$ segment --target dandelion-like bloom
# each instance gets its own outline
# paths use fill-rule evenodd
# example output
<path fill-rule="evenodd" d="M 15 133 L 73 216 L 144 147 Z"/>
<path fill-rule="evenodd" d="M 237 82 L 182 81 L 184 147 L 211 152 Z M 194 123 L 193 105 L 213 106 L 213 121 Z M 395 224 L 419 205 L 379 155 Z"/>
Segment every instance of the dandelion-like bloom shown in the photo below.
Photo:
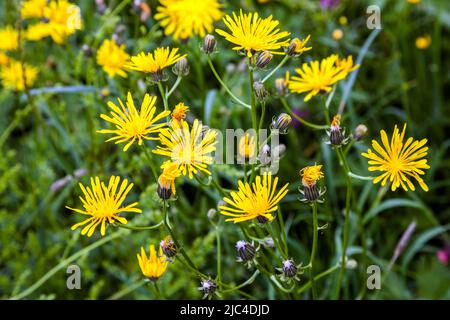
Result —
<path fill-rule="evenodd" d="M 178 48 L 172 48 L 167 47 L 163 48 L 160 48 L 156 48 L 153 53 L 147 53 L 142 52 L 135 56 L 131 56 L 131 61 L 126 64 L 125 67 L 132 70 L 136 70 L 145 73 L 151 73 L 154 77 L 155 81 L 162 81 L 162 70 L 174 64 L 181 59 L 187 56 L 178 54 Z"/>
<path fill-rule="evenodd" d="M 216 149 L 215 144 L 217 143 L 216 138 L 217 133 L 213 130 L 209 129 L 204 130 L 202 125 L 196 118 L 191 129 L 185 120 L 177 121 L 171 121 L 170 128 L 161 131 L 159 135 L 159 139 L 162 146 L 158 146 L 153 153 L 169 157 L 171 161 L 179 166 L 181 172 L 184 176 L 188 175 L 190 179 L 200 171 L 210 175 L 210 171 L 207 169 L 207 165 L 212 163 L 213 159 L 211 155 Z"/>
<path fill-rule="evenodd" d="M 157 253 L 154 245 L 150 245 L 149 257 L 147 257 L 146 253 L 143 247 L 141 247 L 141 253 L 137 255 L 139 266 L 143 275 L 152 281 L 156 281 L 164 274 L 167 269 L 168 261 L 164 255 L 163 256 L 162 248 L 159 249 L 159 253 Z"/>
<path fill-rule="evenodd" d="M 312 49 L 312 47 L 307 47 L 306 45 L 310 38 L 309 34 L 305 39 L 301 40 L 297 38 L 292 39 L 289 45 L 287 50 L 287 54 L 291 56 L 297 56 Z"/>
<path fill-rule="evenodd" d="M 166 35 L 173 35 L 174 38 L 181 39 L 186 39 L 191 37 L 196 34 L 203 38 L 206 33 L 210 33 L 213 29 L 213 24 L 223 16 L 221 9 L 222 6 L 218 0 L 204 0 L 200 1 L 196 0 L 159 0 L 160 4 L 157 8 L 157 13 L 154 17 L 155 19 L 160 21 L 161 25 L 164 29 Z"/>
<path fill-rule="evenodd" d="M 396 124 L 390 143 L 386 132 L 383 130 L 380 131 L 383 147 L 375 140 L 372 141 L 372 146 L 376 153 L 369 149 L 366 153 L 362 153 L 363 156 L 369 159 L 368 164 L 372 166 L 367 167 L 369 171 L 380 171 L 384 173 L 374 179 L 372 183 L 377 183 L 381 181 L 381 185 L 384 186 L 388 180 L 392 183 L 391 190 L 394 191 L 400 186 L 406 191 L 410 189 L 415 192 L 415 187 L 411 181 L 411 177 L 416 180 L 424 191 L 429 191 L 428 187 L 420 176 L 426 173 L 421 169 L 429 169 L 430 167 L 427 163 L 427 159 L 422 159 L 427 155 L 428 147 L 426 145 L 428 139 L 415 140 L 411 137 L 404 142 L 406 123 L 401 134 Z"/>
<path fill-rule="evenodd" d="M 249 134 L 250 133 L 246 133 L 245 135 L 240 138 L 238 152 L 239 150 L 239 156 L 244 158 L 247 159 L 251 158 L 255 155 L 256 147 L 255 137 L 254 136 Z"/>
<path fill-rule="evenodd" d="M 423 50 L 427 49 L 431 44 L 432 40 L 430 36 L 431 35 L 426 34 L 417 38 L 416 37 L 415 45 L 418 49 Z"/>
<path fill-rule="evenodd" d="M 7 51 L 12 51 L 17 49 L 18 47 L 18 32 L 12 27 L 8 25 L 8 26 L 5 27 L 0 29 L 0 50 Z"/>
<path fill-rule="evenodd" d="M 126 108 L 120 98 L 117 98 L 121 108 L 109 100 L 108 105 L 111 110 L 110 112 L 111 116 L 103 114 L 100 115 L 101 118 L 115 125 L 116 129 L 112 130 L 107 129 L 99 130 L 98 133 L 109 134 L 115 134 L 115 136 L 105 141 L 115 141 L 116 144 L 125 142 L 129 142 L 124 146 L 123 151 L 127 151 L 132 144 L 137 140 L 139 145 L 142 145 L 144 140 L 158 140 L 158 138 L 150 136 L 152 134 L 158 134 L 165 125 L 165 123 L 161 123 L 157 124 L 157 122 L 170 114 L 170 111 L 164 111 L 156 115 L 156 108 L 155 103 L 157 98 L 148 94 L 145 94 L 139 112 L 136 108 L 130 91 L 128 92 L 126 104 Z"/>
<path fill-rule="evenodd" d="M 114 40 L 105 39 L 97 52 L 96 58 L 97 62 L 103 69 L 112 79 L 116 74 L 122 77 L 126 78 L 128 76 L 124 70 L 124 66 L 130 57 L 125 50 L 126 48 L 124 44 L 119 46 Z"/>
<path fill-rule="evenodd" d="M 38 74 L 38 69 L 35 67 L 25 63 L 22 67 L 22 63 L 17 61 L 12 61 L 0 69 L 0 77 L 2 81 L 3 86 L 17 91 L 24 91 L 25 87 L 29 88 L 33 86 Z M 22 72 L 25 71 L 25 73 Z"/>
<path fill-rule="evenodd" d="M 49 36 L 51 33 L 51 28 L 50 24 L 46 23 L 38 23 L 30 25 L 29 25 L 27 29 L 26 28 L 25 36 L 27 40 L 32 41 L 38 41 L 44 38 Z"/>
<path fill-rule="evenodd" d="M 43 16 L 44 15 L 44 11 L 47 5 L 47 0 L 27 0 L 22 3 L 22 6 L 20 10 L 21 16 L 21 17 L 25 19 L 32 18 L 39 18 Z"/>
<path fill-rule="evenodd" d="M 275 51 L 283 47 L 289 45 L 289 40 L 284 38 L 289 37 L 290 33 L 285 31 L 281 31 L 278 27 L 279 21 L 272 19 L 272 15 L 264 19 L 260 18 L 257 12 L 245 14 L 241 10 L 238 17 L 233 11 L 233 16 L 227 15 L 223 18 L 223 21 L 231 33 L 218 29 L 214 30 L 228 41 L 236 45 L 232 50 L 244 50 L 248 57 L 252 57 L 254 53 L 266 50 L 274 54 L 283 54 L 283 51 Z"/>
<path fill-rule="evenodd" d="M 349 73 L 359 66 L 353 66 L 353 61 L 350 55 L 347 59 L 340 60 L 337 55 L 332 55 L 320 61 L 313 61 L 309 63 L 304 63 L 301 68 L 296 68 L 295 70 L 298 76 L 293 76 L 290 78 L 288 86 L 291 91 L 297 93 L 302 93 L 309 92 L 303 100 L 306 102 L 322 91 L 328 92 L 332 90 L 332 85 L 345 78 Z"/>
<path fill-rule="evenodd" d="M 158 183 L 157 192 L 160 198 L 164 200 L 168 200 L 172 194 L 176 194 L 175 183 L 176 178 L 178 178 L 181 174 L 179 167 L 179 165 L 168 160 L 169 161 L 165 161 L 161 167 L 163 171 L 158 179 Z"/>
<path fill-rule="evenodd" d="M 59 44 L 64 43 L 67 38 L 78 30 L 82 28 L 82 20 L 80 11 L 79 7 L 71 3 L 66 0 L 53 0 L 45 7 L 44 12 L 44 17 L 48 22 L 50 30 L 50 35 L 55 42 Z"/>
<path fill-rule="evenodd" d="M 256 219 L 260 220 L 259 218 L 270 221 L 274 219 L 272 213 L 278 209 L 278 204 L 283 197 L 288 193 L 288 183 L 283 186 L 277 193 L 278 176 L 273 181 L 271 173 L 261 176 L 257 176 L 255 180 L 251 185 L 246 182 L 245 184 L 241 181 L 238 182 L 238 192 L 234 191 L 230 193 L 230 198 L 226 197 L 222 199 L 228 204 L 219 207 L 220 213 L 231 218 L 226 219 L 226 221 L 232 221 L 235 223 Z"/>
<path fill-rule="evenodd" d="M 189 107 L 187 106 L 182 102 L 181 102 L 175 106 L 171 114 L 172 119 L 180 121 L 186 117 L 186 113 L 189 111 Z"/>
<path fill-rule="evenodd" d="M 128 184 L 128 180 L 125 179 L 120 183 L 121 178 L 117 176 L 112 176 L 109 181 L 108 186 L 97 177 L 91 179 L 91 187 L 86 187 L 79 182 L 79 186 L 85 196 L 79 198 L 83 204 L 84 210 L 73 208 L 66 206 L 66 208 L 89 217 L 87 219 L 72 226 L 71 229 L 74 230 L 79 227 L 84 226 L 81 232 L 82 235 L 92 236 L 98 225 L 101 224 L 100 232 L 103 237 L 106 231 L 106 222 L 111 223 L 117 221 L 123 224 L 127 223 L 127 219 L 119 215 L 120 213 L 129 212 L 141 213 L 142 211 L 136 207 L 138 202 L 122 207 L 122 204 L 133 186 L 133 183 Z"/>
<path fill-rule="evenodd" d="M 325 193 L 325 190 L 323 191 L 317 187 L 317 181 L 324 177 L 322 170 L 322 165 L 316 165 L 312 166 L 308 166 L 300 170 L 299 174 L 302 178 L 303 191 L 299 187 L 299 191 L 305 196 L 301 201 L 308 202 L 317 202 L 321 203 L 320 197 Z"/>

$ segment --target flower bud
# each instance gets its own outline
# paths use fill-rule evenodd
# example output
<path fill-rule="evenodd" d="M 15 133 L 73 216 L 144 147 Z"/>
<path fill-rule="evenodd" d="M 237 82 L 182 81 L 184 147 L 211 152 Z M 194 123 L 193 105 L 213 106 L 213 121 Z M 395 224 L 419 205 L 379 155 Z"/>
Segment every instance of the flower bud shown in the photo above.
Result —
<path fill-rule="evenodd" d="M 271 160 L 271 150 L 269 145 L 266 144 L 262 147 L 260 157 L 259 159 L 262 165 L 266 165 L 270 164 Z"/>
<path fill-rule="evenodd" d="M 264 240 L 263 245 L 268 248 L 274 248 L 275 245 L 274 242 L 273 238 L 269 236 L 265 237 Z"/>
<path fill-rule="evenodd" d="M 272 159 L 278 159 L 282 157 L 286 152 L 286 146 L 284 144 L 280 144 L 276 146 L 275 146 L 272 151 Z"/>
<path fill-rule="evenodd" d="M 177 248 L 171 236 L 167 236 L 162 240 L 160 242 L 160 246 L 164 255 L 168 258 L 172 258 L 176 256 L 177 252 Z"/>
<path fill-rule="evenodd" d="M 216 292 L 217 286 L 214 282 L 214 281 L 210 279 L 206 279 L 201 281 L 201 286 L 197 288 L 206 296 L 204 297 L 210 296 Z"/>
<path fill-rule="evenodd" d="M 159 182 L 157 188 L 157 193 L 160 199 L 161 199 L 165 201 L 171 198 L 172 192 L 170 186 L 169 187 L 161 185 Z"/>
<path fill-rule="evenodd" d="M 298 270 L 297 267 L 294 262 L 293 259 L 289 259 L 282 262 L 282 270 L 285 276 L 289 278 L 294 278 L 297 274 Z"/>
<path fill-rule="evenodd" d="M 216 45 L 216 41 L 214 36 L 210 34 L 207 34 L 204 38 L 202 51 L 203 50 L 208 55 L 214 52 Z"/>
<path fill-rule="evenodd" d="M 288 47 L 287 46 L 286 54 L 289 56 L 297 56 L 303 53 L 312 49 L 312 47 L 306 47 L 306 45 L 310 38 L 308 35 L 305 39 L 301 40 L 297 38 L 292 39 Z"/>
<path fill-rule="evenodd" d="M 254 82 L 253 86 L 256 98 L 261 102 L 265 101 L 267 99 L 268 95 L 268 93 L 264 86 L 262 82 L 258 81 Z"/>
<path fill-rule="evenodd" d="M 285 113 L 281 113 L 277 118 L 274 117 L 272 122 L 271 127 L 272 130 L 276 129 L 278 130 L 280 134 L 286 134 L 291 125 L 292 121 L 292 120 L 291 116 Z"/>
<path fill-rule="evenodd" d="M 175 75 L 183 77 L 189 74 L 189 67 L 187 59 L 184 57 L 177 61 L 172 70 Z"/>
<path fill-rule="evenodd" d="M 212 219 L 216 216 L 217 210 L 213 208 L 212 208 L 208 210 L 207 215 L 208 219 L 212 220 L 210 219 Z"/>
<path fill-rule="evenodd" d="M 88 58 L 93 56 L 93 52 L 90 46 L 86 44 L 83 44 L 82 47 L 82 51 L 85 57 L 89 57 Z"/>
<path fill-rule="evenodd" d="M 256 250 L 254 246 L 250 243 L 243 240 L 239 240 L 238 242 L 237 240 L 236 246 L 235 246 L 238 252 L 240 260 L 243 262 L 247 262 L 252 260 L 255 256 L 256 254 Z"/>
<path fill-rule="evenodd" d="M 360 140 L 367 134 L 368 130 L 367 126 L 364 125 L 364 124 L 360 124 L 355 128 L 353 136 L 355 138 L 353 139 Z"/>
<path fill-rule="evenodd" d="M 255 64 L 257 68 L 263 69 L 269 64 L 273 57 L 273 56 L 269 51 L 265 50 L 266 51 L 261 52 L 258 56 Z"/>
<path fill-rule="evenodd" d="M 258 222 L 262 225 L 263 225 L 269 221 L 269 219 L 264 216 L 260 215 L 258 216 L 256 217 L 258 218 L 256 218 Z"/>

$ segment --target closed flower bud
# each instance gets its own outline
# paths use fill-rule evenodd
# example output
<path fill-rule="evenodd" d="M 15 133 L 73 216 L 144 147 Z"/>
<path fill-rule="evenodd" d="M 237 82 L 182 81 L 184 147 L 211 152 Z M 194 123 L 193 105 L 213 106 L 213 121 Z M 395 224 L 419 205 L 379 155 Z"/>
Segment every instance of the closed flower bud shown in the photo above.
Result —
<path fill-rule="evenodd" d="M 273 119 L 271 126 L 272 131 L 273 129 L 278 130 L 280 134 L 286 134 L 291 125 L 292 121 L 292 120 L 291 116 L 285 113 L 281 113 L 278 117 Z"/>
<path fill-rule="evenodd" d="M 280 144 L 276 146 L 275 146 L 272 151 L 272 159 L 278 159 L 282 157 L 286 152 L 286 146 L 284 144 Z"/>
<path fill-rule="evenodd" d="M 210 296 L 216 292 L 217 286 L 214 282 L 214 281 L 210 279 L 206 279 L 201 281 L 201 286 L 197 288 L 206 296 Z"/>
<path fill-rule="evenodd" d="M 294 278 L 297 274 L 298 270 L 297 267 L 292 259 L 288 259 L 288 260 L 283 261 L 282 266 L 282 270 L 285 276 L 289 278 Z"/>
<path fill-rule="evenodd" d="M 82 47 L 82 51 L 85 57 L 89 57 L 88 58 L 93 56 L 93 52 L 90 46 L 86 44 L 83 44 Z"/>
<path fill-rule="evenodd" d="M 256 98 L 261 102 L 265 101 L 267 99 L 268 95 L 268 93 L 264 86 L 262 82 L 258 81 L 254 82 L 253 86 Z"/>
<path fill-rule="evenodd" d="M 189 67 L 187 59 L 184 57 L 183 57 L 175 64 L 172 70 L 175 75 L 180 76 L 185 76 L 189 74 Z"/>
<path fill-rule="evenodd" d="M 208 210 L 207 215 L 208 219 L 212 219 L 216 216 L 217 210 L 213 208 L 212 208 Z"/>
<path fill-rule="evenodd" d="M 255 257 L 256 251 L 254 245 L 250 243 L 243 240 L 239 240 L 238 242 L 237 240 L 236 246 L 235 246 L 238 252 L 240 260 L 243 262 L 246 262 L 251 260 Z"/>
<path fill-rule="evenodd" d="M 333 119 L 332 123 L 331 124 L 330 129 L 327 133 L 330 139 L 328 143 L 334 146 L 340 146 L 346 144 L 349 138 L 345 138 L 344 133 L 345 135 L 345 130 L 342 130 L 340 126 L 340 121 L 341 117 L 338 113 Z"/>
<path fill-rule="evenodd" d="M 164 255 L 168 258 L 172 258 L 176 256 L 177 252 L 177 248 L 171 236 L 167 236 L 162 240 L 160 242 L 160 246 Z"/>
<path fill-rule="evenodd" d="M 364 125 L 364 124 L 360 124 L 355 128 L 353 136 L 355 138 L 353 139 L 360 140 L 367 134 L 368 130 L 367 126 Z"/>
<path fill-rule="evenodd" d="M 204 38 L 202 51 L 203 50 L 208 55 L 214 52 L 216 45 L 216 41 L 214 36 L 210 34 L 207 34 Z"/>
<path fill-rule="evenodd" d="M 266 165 L 270 164 L 271 160 L 271 150 L 269 145 L 265 144 L 261 150 L 260 159 L 260 161 L 262 165 Z"/>
<path fill-rule="evenodd" d="M 160 199 L 164 200 L 165 201 L 171 198 L 172 192 L 170 187 L 163 186 L 160 184 L 158 184 L 157 189 L 157 193 Z"/>
<path fill-rule="evenodd" d="M 269 221 L 269 219 L 264 216 L 260 215 L 258 216 L 256 217 L 258 218 L 256 218 L 259 223 L 263 225 Z"/>
<path fill-rule="evenodd" d="M 273 56 L 268 50 L 261 52 L 258 56 L 255 64 L 257 68 L 263 69 L 269 64 L 273 57 Z"/>
<path fill-rule="evenodd" d="M 275 244 L 274 245 L 274 241 L 272 237 L 268 236 L 269 237 L 264 238 L 263 245 L 268 248 L 274 248 Z"/>

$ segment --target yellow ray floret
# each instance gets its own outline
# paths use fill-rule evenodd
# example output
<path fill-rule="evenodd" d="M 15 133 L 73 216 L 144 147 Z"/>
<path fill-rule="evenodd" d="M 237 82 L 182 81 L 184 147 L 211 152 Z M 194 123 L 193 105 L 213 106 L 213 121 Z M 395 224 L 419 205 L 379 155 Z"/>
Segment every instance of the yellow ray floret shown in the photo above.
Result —
<path fill-rule="evenodd" d="M 164 255 L 161 248 L 159 249 L 159 253 L 157 253 L 154 245 L 150 245 L 149 257 L 147 257 L 146 253 L 143 247 L 141 247 L 141 253 L 137 255 L 139 266 L 143 275 L 153 281 L 157 280 L 164 274 L 167 269 L 168 261 Z"/>
<path fill-rule="evenodd" d="M 424 169 L 429 169 L 430 167 L 427 163 L 427 159 L 423 158 L 427 156 L 428 147 L 426 145 L 428 139 L 415 140 L 411 137 L 404 142 L 406 123 L 401 133 L 396 125 L 392 136 L 390 142 L 386 133 L 384 130 L 380 130 L 382 145 L 373 139 L 372 146 L 375 151 L 374 153 L 370 148 L 366 153 L 362 153 L 363 156 L 369 159 L 368 164 L 371 166 L 367 167 L 369 171 L 380 171 L 384 173 L 374 179 L 372 183 L 377 183 L 381 181 L 381 185 L 384 186 L 388 180 L 391 182 L 391 190 L 394 191 L 400 186 L 406 191 L 410 190 L 415 191 L 415 187 L 411 181 L 411 178 L 416 180 L 424 191 L 429 191 L 428 187 L 420 176 L 425 174 Z"/>
<path fill-rule="evenodd" d="M 166 47 L 164 48 L 156 48 L 153 53 L 147 53 L 142 52 L 135 56 L 131 56 L 131 61 L 125 65 L 127 69 L 140 71 L 146 73 L 156 73 L 161 71 L 169 66 L 174 64 L 181 59 L 187 56 L 178 54 L 178 48 L 172 48 Z"/>
<path fill-rule="evenodd" d="M 19 91 L 23 91 L 25 88 L 25 84 L 27 88 L 32 87 L 36 79 L 38 74 L 38 70 L 36 67 L 29 65 L 25 63 L 23 64 L 17 61 L 8 61 L 8 63 L 0 68 L 0 78 L 2 79 L 2 83 L 5 88 L 9 88 L 13 90 Z"/>
<path fill-rule="evenodd" d="M 126 79 L 127 75 L 124 69 L 125 65 L 128 61 L 130 57 L 125 50 L 126 48 L 124 44 L 119 45 L 113 40 L 106 39 L 102 44 L 97 52 L 96 59 L 97 62 L 110 77 L 114 77 L 116 74 Z"/>

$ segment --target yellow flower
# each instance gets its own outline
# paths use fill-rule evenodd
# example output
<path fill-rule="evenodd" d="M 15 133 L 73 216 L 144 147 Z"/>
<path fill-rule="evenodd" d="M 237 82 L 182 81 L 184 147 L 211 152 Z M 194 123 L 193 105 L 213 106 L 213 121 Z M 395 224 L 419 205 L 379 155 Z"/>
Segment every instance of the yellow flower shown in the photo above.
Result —
<path fill-rule="evenodd" d="M 0 52 L 0 67 L 5 65 L 9 64 L 9 63 L 11 60 L 7 55 L 2 52 Z"/>
<path fill-rule="evenodd" d="M 174 38 L 181 39 L 187 39 L 197 34 L 201 37 L 205 36 L 206 32 L 210 33 L 213 29 L 213 23 L 219 20 L 223 15 L 221 8 L 222 6 L 218 0 L 204 0 L 200 1 L 196 0 L 159 0 L 160 5 L 156 8 L 158 13 L 154 16 L 155 19 L 160 21 L 161 25 L 164 29 L 166 35 L 173 35 Z"/>
<path fill-rule="evenodd" d="M 276 189 L 278 181 L 278 176 L 272 182 L 272 175 L 269 173 L 262 176 L 257 176 L 252 185 L 246 182 L 245 184 L 241 181 L 238 182 L 238 192 L 234 191 L 230 193 L 231 199 L 227 197 L 222 199 L 228 204 L 220 207 L 220 213 L 231 218 L 226 219 L 226 221 L 232 221 L 235 223 L 251 220 L 257 218 L 260 222 L 274 219 L 272 212 L 275 212 L 278 208 L 278 203 L 288 192 L 288 184 L 285 184 L 277 194 Z"/>
<path fill-rule="evenodd" d="M 247 159 L 251 158 L 255 155 L 256 145 L 254 136 L 249 134 L 250 133 L 246 133 L 245 135 L 240 138 L 239 145 L 239 155 L 244 158 Z"/>
<path fill-rule="evenodd" d="M 432 40 L 430 36 L 431 35 L 426 34 L 426 35 L 421 36 L 417 38 L 416 39 L 415 44 L 418 49 L 424 50 L 428 48 L 431 44 Z"/>
<path fill-rule="evenodd" d="M 101 65 L 103 69 L 112 79 L 116 74 L 122 77 L 126 78 L 128 76 L 124 70 L 124 66 L 130 57 L 125 51 L 125 44 L 120 45 L 120 46 L 116 44 L 115 40 L 111 40 L 105 39 L 102 44 L 98 50 L 96 56 L 97 64 Z"/>
<path fill-rule="evenodd" d="M 179 121 L 185 118 L 186 117 L 186 113 L 189 111 L 189 107 L 184 104 L 184 103 L 181 102 L 175 106 L 174 109 L 171 114 L 172 119 L 178 120 Z"/>
<path fill-rule="evenodd" d="M 383 147 L 376 141 L 372 139 L 372 146 L 377 153 L 373 152 L 370 148 L 366 153 L 362 153 L 363 156 L 369 159 L 368 164 L 370 165 L 368 171 L 382 171 L 384 173 L 374 179 L 372 183 L 377 183 L 381 181 L 381 185 L 384 186 L 388 180 L 392 183 L 391 190 L 394 191 L 400 186 L 407 192 L 408 188 L 415 192 L 415 188 L 410 179 L 412 178 L 416 180 L 424 191 L 429 191 L 428 187 L 420 176 L 425 174 L 422 169 L 429 169 L 430 167 L 427 163 L 427 159 L 423 159 L 427 154 L 428 147 L 426 147 L 427 139 L 423 139 L 419 141 L 415 140 L 411 137 L 403 143 L 406 127 L 406 123 L 401 134 L 396 124 L 390 143 L 384 130 L 380 130 Z"/>
<path fill-rule="evenodd" d="M 66 208 L 89 217 L 87 219 L 72 226 L 71 229 L 74 230 L 79 227 L 84 226 L 81 232 L 82 235 L 92 236 L 97 226 L 101 223 L 100 233 L 104 237 L 106 229 L 106 221 L 110 224 L 117 221 L 123 224 L 127 223 L 127 219 L 119 215 L 120 213 L 129 212 L 141 213 L 142 211 L 136 207 L 138 202 L 122 207 L 121 206 L 127 195 L 133 187 L 133 183 L 128 184 L 128 180 L 124 179 L 120 185 L 121 178 L 117 176 L 112 176 L 109 181 L 108 186 L 97 177 L 91 179 L 91 188 L 88 186 L 86 187 L 79 183 L 80 188 L 84 195 L 84 200 L 81 196 L 80 199 L 83 204 L 84 210 L 73 208 L 66 206 Z"/>
<path fill-rule="evenodd" d="M 150 134 L 158 134 L 165 125 L 165 123 L 155 124 L 160 120 L 169 115 L 170 111 L 165 111 L 160 113 L 155 116 L 156 109 L 155 104 L 156 100 L 156 96 L 145 95 L 140 108 L 140 112 L 137 111 L 130 91 L 127 94 L 126 108 L 119 97 L 118 100 L 121 108 L 120 108 L 109 100 L 108 105 L 111 110 L 110 112 L 111 116 L 101 114 L 101 118 L 115 125 L 116 129 L 112 130 L 105 129 L 97 131 L 100 133 L 109 134 L 111 133 L 116 135 L 115 136 L 105 141 L 115 141 L 116 144 L 125 142 L 129 142 L 124 146 L 123 151 L 127 151 L 132 144 L 137 140 L 139 145 L 142 145 L 144 140 L 158 140 L 158 138 L 150 136 Z"/>
<path fill-rule="evenodd" d="M 313 61 L 309 63 L 304 63 L 301 68 L 296 68 L 295 71 L 300 76 L 292 76 L 289 80 L 288 86 L 291 91 L 297 93 L 309 92 L 304 99 L 305 103 L 321 91 L 329 92 L 332 88 L 332 85 L 346 77 L 349 73 L 359 66 L 353 66 L 353 61 L 351 55 L 346 59 L 340 60 L 337 55 L 332 55 L 320 61 Z"/>
<path fill-rule="evenodd" d="M 238 17 L 233 11 L 233 17 L 226 15 L 223 19 L 223 21 L 231 33 L 225 31 L 220 29 L 216 29 L 217 33 L 222 36 L 228 41 L 236 45 L 232 50 L 244 50 L 248 57 L 252 57 L 255 52 L 263 51 L 266 50 L 274 54 L 282 54 L 285 52 L 275 51 L 282 47 L 289 45 L 289 40 L 284 38 L 288 37 L 290 33 L 285 31 L 281 31 L 278 27 L 279 23 L 277 20 L 273 20 L 271 16 L 262 20 L 256 12 L 245 14 L 241 10 Z"/>
<path fill-rule="evenodd" d="M 422 1 L 420 0 L 407 0 L 408 3 L 413 4 L 418 4 Z"/>
<path fill-rule="evenodd" d="M 126 64 L 125 67 L 132 70 L 135 70 L 154 75 L 155 81 L 162 81 L 162 70 L 167 67 L 174 64 L 181 59 L 186 56 L 186 54 L 181 56 L 178 52 L 179 48 L 171 48 L 167 47 L 165 48 L 156 48 L 153 53 L 146 53 L 142 52 L 135 56 L 131 56 L 131 61 Z"/>
<path fill-rule="evenodd" d="M 6 51 L 10 51 L 15 50 L 18 48 L 18 33 L 14 28 L 10 26 L 3 27 L 5 28 L 0 29 L 0 50 Z"/>
<path fill-rule="evenodd" d="M 343 30 L 339 28 L 336 28 L 332 33 L 332 38 L 337 41 L 341 40 L 343 38 L 344 34 Z"/>
<path fill-rule="evenodd" d="M 0 77 L 2 81 L 3 86 L 17 91 L 23 91 L 25 88 L 25 81 L 26 83 L 26 87 L 28 88 L 32 87 L 36 79 L 38 74 L 38 69 L 35 67 L 25 63 L 22 67 L 22 63 L 15 61 L 11 61 L 10 63 L 4 66 L 0 70 Z M 23 74 L 23 70 L 25 70 L 25 75 Z"/>
<path fill-rule="evenodd" d="M 44 15 L 44 11 L 47 5 L 47 0 L 28 0 L 23 2 L 20 12 L 21 12 L 21 17 L 25 19 L 32 18 L 39 18 L 43 16 Z"/>
<path fill-rule="evenodd" d="M 169 199 L 172 194 L 176 194 L 175 183 L 176 178 L 178 178 L 181 174 L 179 167 L 179 165 L 168 160 L 169 161 L 165 161 L 161 167 L 163 171 L 158 179 L 158 193 L 162 199 L 166 200 Z"/>
<path fill-rule="evenodd" d="M 147 257 L 146 253 L 143 247 L 141 247 L 141 253 L 137 255 L 139 266 L 144 276 L 148 278 L 152 281 L 156 281 L 164 274 L 166 270 L 168 265 L 168 261 L 164 255 L 163 256 L 162 248 L 159 249 L 159 253 L 157 254 L 156 250 L 154 245 L 150 245 L 150 250 L 149 257 Z"/>
<path fill-rule="evenodd" d="M 312 47 L 306 47 L 306 45 L 310 38 L 309 34 L 305 39 L 301 40 L 297 38 L 292 39 L 288 47 L 287 53 L 292 56 L 296 56 L 301 54 L 312 49 Z"/>
<path fill-rule="evenodd" d="M 315 185 L 317 181 L 323 178 L 324 176 L 322 170 L 322 165 L 316 165 L 312 166 L 308 166 L 300 170 L 300 174 L 302 178 L 302 185 L 306 187 L 310 187 Z"/>
<path fill-rule="evenodd" d="M 159 139 L 162 146 L 158 146 L 153 152 L 157 154 L 169 157 L 171 161 L 179 166 L 182 173 L 185 177 L 187 173 L 191 180 L 194 175 L 201 171 L 207 174 L 211 174 L 206 165 L 213 163 L 213 159 L 210 154 L 215 151 L 216 137 L 216 131 L 209 129 L 205 130 L 199 121 L 196 118 L 190 130 L 188 124 L 185 120 L 177 121 L 171 121 L 170 128 L 161 131 L 159 135 Z"/>
<path fill-rule="evenodd" d="M 25 36 L 27 40 L 32 41 L 37 41 L 49 36 L 50 36 L 51 32 L 51 25 L 47 23 L 35 23 L 37 24 L 30 25 L 26 30 Z"/>
<path fill-rule="evenodd" d="M 78 30 L 82 28 L 82 21 L 79 7 L 75 5 L 70 3 L 66 0 L 53 0 L 44 8 L 44 16 L 48 21 L 49 26 L 50 30 L 50 35 L 55 42 L 59 44 L 65 42 L 66 38 L 74 33 Z"/>

